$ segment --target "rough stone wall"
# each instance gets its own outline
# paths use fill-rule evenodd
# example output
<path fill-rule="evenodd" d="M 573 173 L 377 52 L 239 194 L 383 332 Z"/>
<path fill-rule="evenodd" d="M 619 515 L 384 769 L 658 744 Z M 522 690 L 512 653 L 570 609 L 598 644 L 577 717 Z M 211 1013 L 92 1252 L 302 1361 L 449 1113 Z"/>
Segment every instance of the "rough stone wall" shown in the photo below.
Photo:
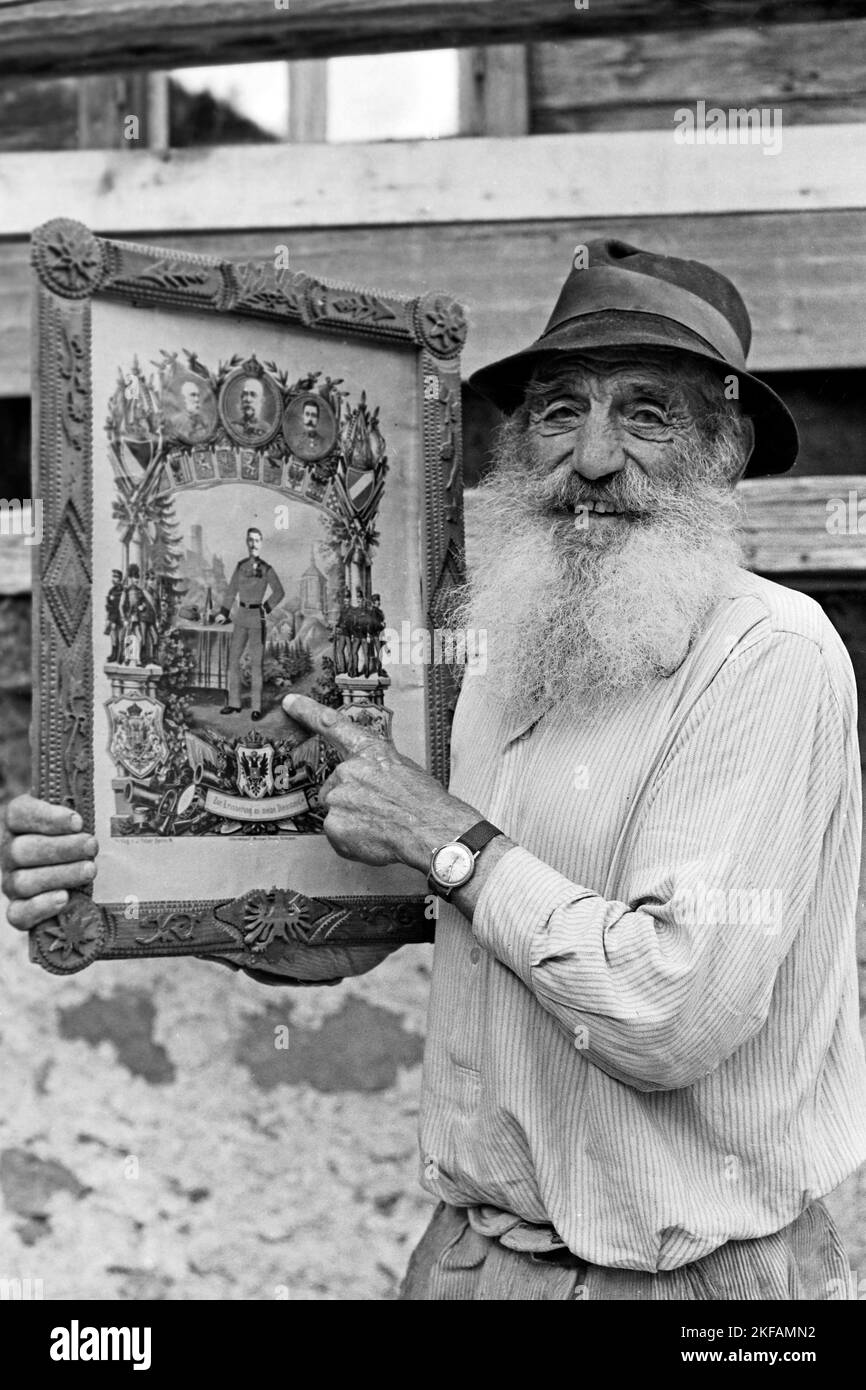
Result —
<path fill-rule="evenodd" d="M 74 978 L 55 978 L 28 963 L 24 939 L 3 926 L 0 958 L 3 1003 L 0 1015 L 0 1278 L 42 1279 L 45 1298 L 385 1300 L 394 1297 L 411 1249 L 429 1218 L 432 1203 L 418 1186 L 415 1132 L 431 947 L 405 948 L 368 976 L 334 987 L 309 990 L 268 989 L 211 963 L 182 960 L 98 964 Z"/>

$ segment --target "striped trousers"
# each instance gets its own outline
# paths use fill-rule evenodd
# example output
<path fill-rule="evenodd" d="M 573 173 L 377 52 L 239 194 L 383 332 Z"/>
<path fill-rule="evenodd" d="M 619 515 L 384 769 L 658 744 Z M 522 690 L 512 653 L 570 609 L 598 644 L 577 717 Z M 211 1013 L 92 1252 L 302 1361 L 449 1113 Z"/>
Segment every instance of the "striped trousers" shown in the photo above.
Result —
<path fill-rule="evenodd" d="M 566 1250 L 547 1255 L 514 1251 L 472 1229 L 465 1210 L 440 1203 L 411 1258 L 399 1297 L 403 1300 L 499 1301 L 572 1300 L 850 1300 L 849 1262 L 834 1224 L 822 1201 L 814 1201 L 786 1228 L 765 1237 L 727 1242 L 700 1260 L 669 1271 L 651 1272 L 606 1268 L 583 1262 Z"/>

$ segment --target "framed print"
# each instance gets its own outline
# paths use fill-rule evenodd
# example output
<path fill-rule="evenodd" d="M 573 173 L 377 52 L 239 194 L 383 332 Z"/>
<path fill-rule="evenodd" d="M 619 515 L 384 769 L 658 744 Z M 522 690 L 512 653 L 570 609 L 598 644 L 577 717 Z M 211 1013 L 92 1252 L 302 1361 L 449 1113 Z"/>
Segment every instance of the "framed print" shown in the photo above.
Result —
<path fill-rule="evenodd" d="M 30 934 L 32 959 L 57 974 L 76 971 L 101 958 L 196 954 L 304 983 L 352 972 L 348 958 L 384 945 L 433 939 L 424 876 L 401 865 L 374 868 L 339 859 L 327 842 L 316 795 L 338 755 L 283 714 L 281 700 L 288 691 L 303 692 L 383 734 L 444 782 L 457 677 L 448 665 L 386 665 L 385 631 L 429 633 L 462 572 L 459 352 L 466 334 L 462 308 L 441 292 L 402 296 L 324 283 L 308 274 L 107 240 L 61 218 L 35 232 L 34 496 L 43 498 L 44 540 L 34 551 L 34 784 L 37 795 L 75 807 L 100 841 L 99 874 L 89 890 L 74 893 L 65 911 Z"/>

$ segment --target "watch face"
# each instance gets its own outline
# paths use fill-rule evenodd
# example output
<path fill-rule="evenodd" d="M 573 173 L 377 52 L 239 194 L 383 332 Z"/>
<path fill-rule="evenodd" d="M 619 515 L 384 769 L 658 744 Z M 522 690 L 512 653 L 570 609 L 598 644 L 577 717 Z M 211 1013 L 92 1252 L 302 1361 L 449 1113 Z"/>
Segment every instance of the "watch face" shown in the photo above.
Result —
<path fill-rule="evenodd" d="M 437 879 L 447 886 L 456 886 L 468 880 L 471 876 L 474 865 L 474 856 L 467 846 L 459 843 L 445 845 L 435 853 L 432 863 L 432 872 Z"/>

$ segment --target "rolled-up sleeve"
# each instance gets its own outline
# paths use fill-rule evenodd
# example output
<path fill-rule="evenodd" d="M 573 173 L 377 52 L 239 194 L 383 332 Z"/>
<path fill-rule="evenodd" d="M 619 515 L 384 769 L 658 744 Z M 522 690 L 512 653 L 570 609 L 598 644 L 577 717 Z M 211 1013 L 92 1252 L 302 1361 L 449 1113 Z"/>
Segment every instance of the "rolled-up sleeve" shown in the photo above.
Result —
<path fill-rule="evenodd" d="M 708 1075 L 765 1024 L 777 974 L 795 936 L 809 919 L 809 905 L 837 848 L 859 770 L 851 691 L 843 691 L 844 710 L 820 645 L 796 633 L 769 632 L 727 661 L 682 721 L 632 827 L 612 898 L 552 868 L 521 846 L 509 850 L 490 873 L 476 905 L 471 928 L 480 943 L 518 976 L 593 1062 L 612 1077 L 641 1090 L 676 1089 Z"/>

